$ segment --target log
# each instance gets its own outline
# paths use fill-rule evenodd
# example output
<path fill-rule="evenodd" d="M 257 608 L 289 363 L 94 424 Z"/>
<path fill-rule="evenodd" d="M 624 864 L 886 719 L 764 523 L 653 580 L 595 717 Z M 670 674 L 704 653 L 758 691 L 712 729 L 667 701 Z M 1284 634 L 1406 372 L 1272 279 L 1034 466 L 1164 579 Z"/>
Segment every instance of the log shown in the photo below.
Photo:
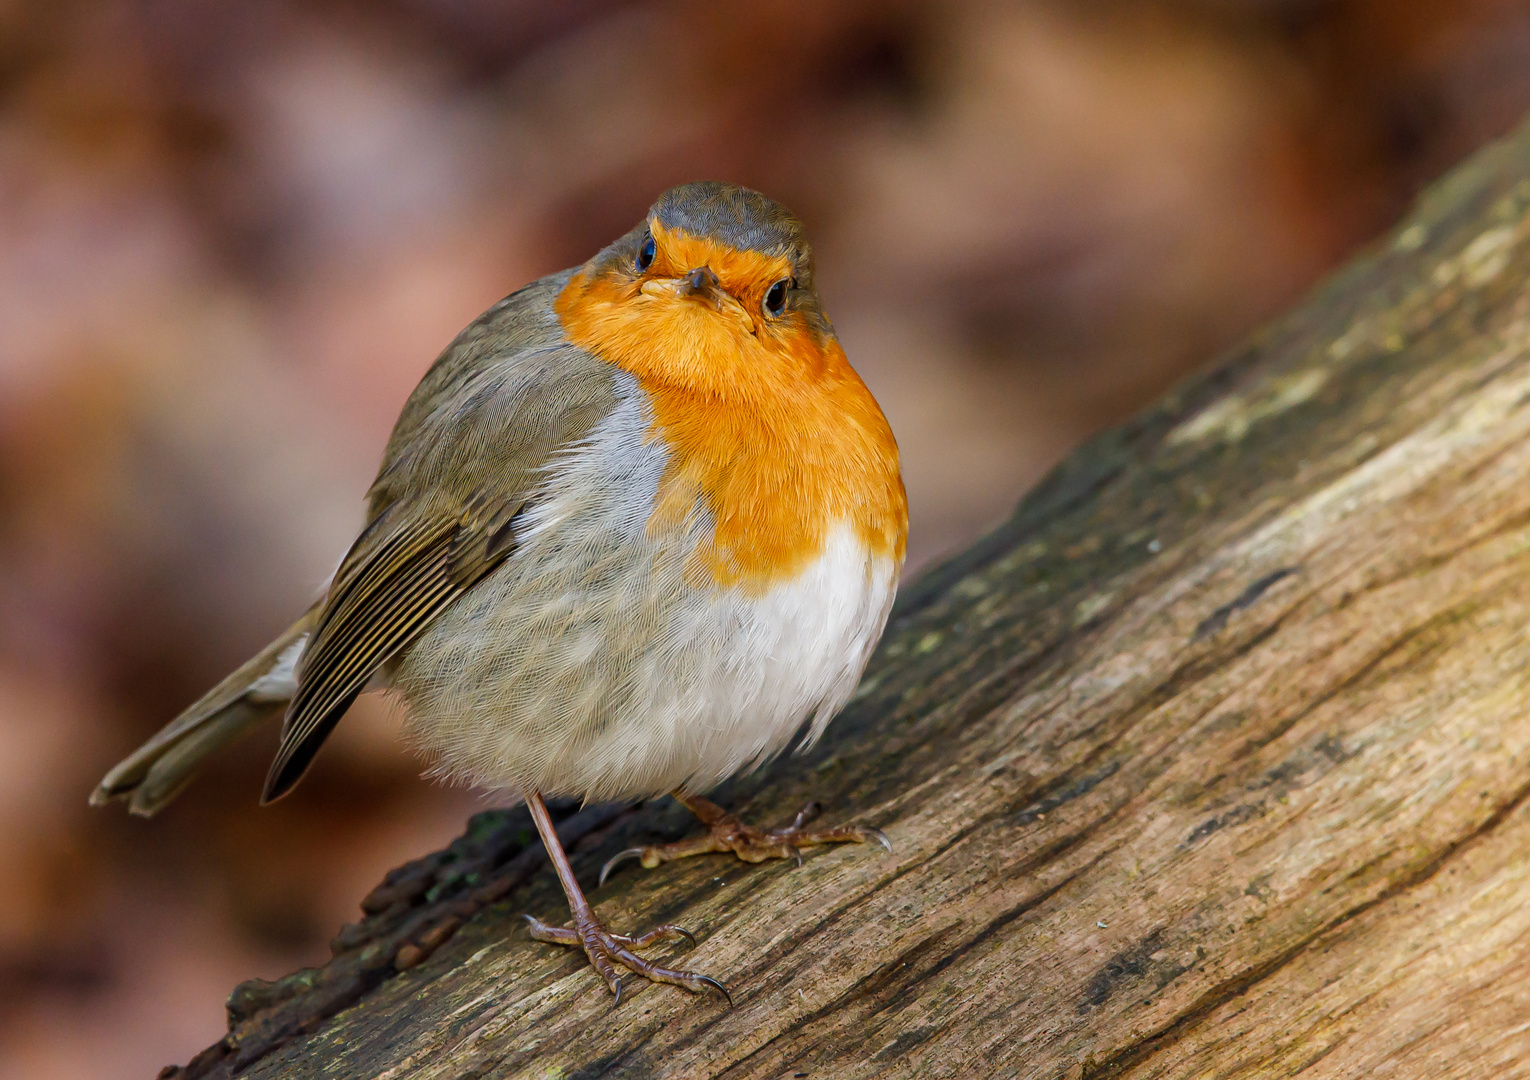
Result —
<path fill-rule="evenodd" d="M 596 868 L 618 849 L 693 828 L 673 803 L 558 810 L 599 913 L 618 930 L 677 920 L 697 932 L 699 947 L 662 954 L 725 981 L 737 1005 L 631 979 L 619 1009 L 580 955 L 527 939 L 519 913 L 566 922 L 565 904 L 522 810 L 480 814 L 452 847 L 394 871 L 336 940 L 330 965 L 235 991 L 229 1036 L 169 1077 L 1033 1077 L 1042 1078 L 1530 1076 L 1530 302 L 1530 126 L 1477 155 L 1424 195 L 1403 224 L 1223 363 L 1073 454 L 990 537 L 907 587 L 858 695 L 818 748 L 726 786 L 717 798 L 757 822 L 786 819 L 807 800 L 887 831 L 895 851 L 852 845 L 810 851 L 802 868 L 709 856 L 645 871 L 630 865 L 595 890 Z"/>

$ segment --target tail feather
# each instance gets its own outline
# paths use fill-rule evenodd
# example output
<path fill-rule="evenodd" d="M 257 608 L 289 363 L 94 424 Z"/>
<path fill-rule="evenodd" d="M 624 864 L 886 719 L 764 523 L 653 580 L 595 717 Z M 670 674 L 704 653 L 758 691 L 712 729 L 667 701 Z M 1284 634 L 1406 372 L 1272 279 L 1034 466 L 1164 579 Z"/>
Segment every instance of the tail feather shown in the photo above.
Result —
<path fill-rule="evenodd" d="M 320 607 L 316 605 L 252 659 L 241 666 L 105 775 L 90 797 L 91 806 L 101 806 L 116 799 L 128 799 L 130 813 L 149 817 L 165 806 L 190 782 L 205 757 L 232 743 L 260 723 L 282 714 L 296 688 L 296 666 Z"/>

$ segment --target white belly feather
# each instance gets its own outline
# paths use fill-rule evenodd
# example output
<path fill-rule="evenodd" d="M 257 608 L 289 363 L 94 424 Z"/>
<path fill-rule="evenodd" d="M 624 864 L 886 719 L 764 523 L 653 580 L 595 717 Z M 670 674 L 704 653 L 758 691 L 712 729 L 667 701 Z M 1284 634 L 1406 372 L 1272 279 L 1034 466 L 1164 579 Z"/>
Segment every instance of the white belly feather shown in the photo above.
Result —
<path fill-rule="evenodd" d="M 803 745 L 816 741 L 835 712 L 850 698 L 884 626 L 895 590 L 897 572 L 890 559 L 873 560 L 849 528 L 833 531 L 823 552 L 801 575 L 756 598 L 726 593 L 692 615 L 700 623 L 689 631 L 696 640 L 714 643 L 706 655 L 694 655 L 675 665 L 655 665 L 642 695 L 646 724 L 618 726 L 592 748 L 596 760 L 624 778 L 622 786 L 636 792 L 661 792 L 681 785 L 703 792 L 736 771 L 757 765 L 785 748 L 806 719 L 812 721 Z"/>
<path fill-rule="evenodd" d="M 805 720 L 812 720 L 807 740 L 815 740 L 834 713 L 850 697 L 887 619 L 900 570 L 891 558 L 872 555 L 849 526 L 833 527 L 819 556 L 797 575 L 754 597 L 734 589 L 698 588 L 686 580 L 686 558 L 695 540 L 710 531 L 703 515 L 680 537 L 650 537 L 647 522 L 667 453 L 650 438 L 652 416 L 639 394 L 632 394 L 586 443 L 558 460 L 509 560 L 435 619 L 392 665 L 392 683 L 406 701 L 406 729 L 442 775 L 485 787 L 599 799 L 658 794 L 681 786 L 699 791 L 782 750 Z"/>

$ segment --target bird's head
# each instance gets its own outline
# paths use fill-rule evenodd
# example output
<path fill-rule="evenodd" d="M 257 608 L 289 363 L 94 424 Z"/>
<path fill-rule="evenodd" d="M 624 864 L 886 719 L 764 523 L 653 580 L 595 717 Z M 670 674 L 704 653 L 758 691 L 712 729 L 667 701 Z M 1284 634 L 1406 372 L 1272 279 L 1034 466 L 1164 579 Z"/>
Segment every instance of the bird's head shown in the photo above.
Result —
<path fill-rule="evenodd" d="M 675 187 L 663 194 L 636 228 L 599 253 L 576 272 L 557 300 L 556 309 L 570 339 L 645 380 L 730 399 L 774 387 L 782 380 L 808 380 L 844 359 L 813 287 L 811 253 L 799 223 L 782 205 L 751 189 L 719 182 L 698 182 Z"/>

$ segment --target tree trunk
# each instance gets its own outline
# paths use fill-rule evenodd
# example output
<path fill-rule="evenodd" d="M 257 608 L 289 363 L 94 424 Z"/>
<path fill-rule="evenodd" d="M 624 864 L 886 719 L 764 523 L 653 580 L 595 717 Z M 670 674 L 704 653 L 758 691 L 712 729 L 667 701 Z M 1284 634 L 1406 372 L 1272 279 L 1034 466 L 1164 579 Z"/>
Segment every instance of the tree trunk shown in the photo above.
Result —
<path fill-rule="evenodd" d="M 817 749 L 730 785 L 715 797 L 753 821 L 776 822 L 816 797 L 827 817 L 883 827 L 895 852 L 853 845 L 809 851 L 804 867 L 706 856 L 645 871 L 629 864 L 596 890 L 595 868 L 620 848 L 693 829 L 673 803 L 563 813 L 578 873 L 613 929 L 679 921 L 698 933 L 695 951 L 659 952 L 727 983 L 738 1004 L 630 979 L 620 1008 L 580 954 L 528 940 L 518 913 L 564 923 L 566 905 L 521 810 L 480 815 L 452 848 L 394 872 L 338 939 L 330 966 L 235 991 L 229 1036 L 175 1075 L 278 1077 L 1189 1077 L 1530 1076 L 1530 486 L 1530 320 L 1522 281 L 1530 264 L 1530 127 L 1473 159 L 1425 196 L 1406 223 L 1213 372 L 1073 454 L 993 536 L 908 587 L 857 697 Z"/>

